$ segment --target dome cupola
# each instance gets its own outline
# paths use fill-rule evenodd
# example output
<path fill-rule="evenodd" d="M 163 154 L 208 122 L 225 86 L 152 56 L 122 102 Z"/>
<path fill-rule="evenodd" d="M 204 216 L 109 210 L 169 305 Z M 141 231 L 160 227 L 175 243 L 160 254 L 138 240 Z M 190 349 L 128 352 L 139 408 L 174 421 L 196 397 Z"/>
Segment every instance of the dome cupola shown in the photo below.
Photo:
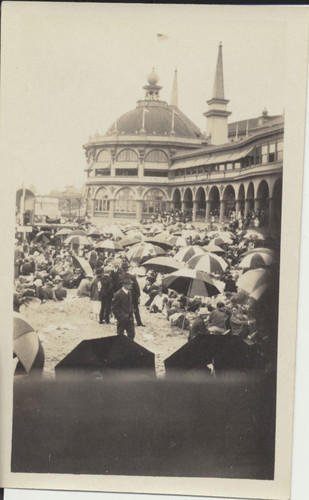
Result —
<path fill-rule="evenodd" d="M 143 87 L 144 90 L 146 90 L 145 96 L 145 100 L 158 100 L 160 99 L 159 92 L 162 88 L 162 87 L 157 85 L 159 78 L 158 74 L 156 73 L 154 68 L 153 68 L 151 73 L 149 74 L 147 78 L 148 84 Z"/>
<path fill-rule="evenodd" d="M 129 111 L 117 119 L 106 132 L 106 135 L 137 135 L 176 136 L 197 139 L 202 139 L 202 134 L 198 127 L 178 108 L 174 81 L 174 98 L 170 106 L 166 101 L 160 99 L 159 91 L 163 88 L 158 85 L 159 77 L 154 68 L 148 75 L 147 84 L 142 87 L 146 91 L 144 99 L 137 101 L 137 105 L 135 109 Z"/>

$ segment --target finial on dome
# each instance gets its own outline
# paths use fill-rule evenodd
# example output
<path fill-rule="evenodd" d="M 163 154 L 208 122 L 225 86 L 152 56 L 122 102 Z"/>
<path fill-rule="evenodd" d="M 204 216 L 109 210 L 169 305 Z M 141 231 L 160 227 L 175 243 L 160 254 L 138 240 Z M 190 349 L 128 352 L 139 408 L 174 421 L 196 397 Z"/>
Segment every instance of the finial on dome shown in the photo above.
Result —
<path fill-rule="evenodd" d="M 149 75 L 148 74 L 147 80 L 150 85 L 155 85 L 157 84 L 159 80 L 159 76 L 158 75 L 155 71 L 155 69 L 153 66 L 152 71 Z"/>
<path fill-rule="evenodd" d="M 159 78 L 158 74 L 155 72 L 155 68 L 152 68 L 152 72 L 149 74 L 147 78 L 148 84 L 143 87 L 146 91 L 145 99 L 148 100 L 159 100 L 159 92 L 162 88 L 163 87 L 157 85 Z"/>

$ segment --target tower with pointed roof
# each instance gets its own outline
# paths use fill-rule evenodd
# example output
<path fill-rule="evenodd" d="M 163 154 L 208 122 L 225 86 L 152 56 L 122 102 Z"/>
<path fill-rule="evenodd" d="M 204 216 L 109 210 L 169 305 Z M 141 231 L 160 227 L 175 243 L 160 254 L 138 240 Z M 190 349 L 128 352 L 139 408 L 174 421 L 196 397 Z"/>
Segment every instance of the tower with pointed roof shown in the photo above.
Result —
<path fill-rule="evenodd" d="M 228 126 L 227 119 L 231 112 L 227 111 L 227 105 L 229 101 L 225 99 L 224 92 L 223 66 L 222 49 L 222 44 L 220 41 L 219 47 L 215 77 L 212 98 L 207 101 L 209 108 L 209 110 L 203 114 L 207 119 L 207 135 L 209 143 L 213 145 L 218 145 L 228 143 Z"/>

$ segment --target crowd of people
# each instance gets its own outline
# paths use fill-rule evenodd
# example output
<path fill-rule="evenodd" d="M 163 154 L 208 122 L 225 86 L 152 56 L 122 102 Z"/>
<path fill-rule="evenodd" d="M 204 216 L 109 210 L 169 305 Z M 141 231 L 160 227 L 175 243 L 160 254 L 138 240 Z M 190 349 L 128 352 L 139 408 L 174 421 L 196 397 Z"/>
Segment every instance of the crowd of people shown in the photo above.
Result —
<path fill-rule="evenodd" d="M 228 232 L 231 239 L 221 243 L 220 254 L 228 265 L 224 271 L 209 273 L 217 287 L 219 293 L 214 296 L 196 296 L 192 297 L 168 287 L 164 283 L 167 274 L 164 268 L 157 270 L 142 264 L 154 255 L 145 255 L 138 261 L 128 258 L 129 244 L 118 250 L 100 248 L 100 242 L 107 240 L 122 242 L 119 233 L 93 232 L 87 223 L 76 232 L 85 231 L 90 245 L 67 244 L 65 236 L 57 237 L 53 231 L 40 237 L 36 234 L 24 242 L 16 240 L 14 267 L 14 304 L 20 305 L 34 298 L 43 303 L 49 300 L 62 301 L 66 299 L 69 289 L 76 289 L 77 297 L 89 297 L 93 320 L 100 324 L 117 323 L 115 330 L 118 335 L 127 334 L 133 341 L 136 327 L 147 327 L 148 314 L 160 314 L 166 317 L 168 327 L 177 327 L 188 332 L 188 342 L 200 334 L 233 335 L 259 347 L 266 363 L 274 363 L 276 358 L 277 326 L 276 307 L 278 296 L 278 260 L 276 256 L 276 241 L 266 234 L 246 239 L 246 232 L 235 218 L 228 223 L 199 230 L 188 223 L 188 218 L 176 211 L 172 214 L 161 213 L 154 222 L 144 221 L 133 225 L 119 226 L 119 231 L 140 233 L 140 238 L 163 235 L 167 242 L 175 233 L 180 236 L 184 232 L 185 245 L 202 248 L 210 244 L 216 235 Z M 247 270 L 239 267 L 242 257 L 249 251 L 258 250 L 260 246 L 274 252 L 273 264 L 269 267 L 272 275 L 260 296 L 255 297 L 237 286 L 238 278 Z M 177 259 L 180 245 L 166 245 L 164 254 Z M 247 228 L 256 228 L 251 216 Z"/>
<path fill-rule="evenodd" d="M 246 211 L 241 210 L 236 213 L 235 207 L 228 210 L 225 218 L 230 222 L 235 229 L 247 229 L 251 226 L 258 227 L 265 227 L 268 223 L 268 211 L 260 208 L 256 210 L 250 209 Z M 151 217 L 152 222 L 159 221 L 167 224 L 180 222 L 185 223 L 192 222 L 193 214 L 193 209 L 186 209 L 182 210 L 173 208 L 174 209 L 160 211 L 158 209 Z M 213 208 L 210 212 L 209 217 L 212 224 L 219 222 L 220 214 L 219 208 Z M 196 212 L 197 221 L 205 221 L 205 209 L 198 208 Z M 146 223 L 148 221 L 141 221 Z"/>

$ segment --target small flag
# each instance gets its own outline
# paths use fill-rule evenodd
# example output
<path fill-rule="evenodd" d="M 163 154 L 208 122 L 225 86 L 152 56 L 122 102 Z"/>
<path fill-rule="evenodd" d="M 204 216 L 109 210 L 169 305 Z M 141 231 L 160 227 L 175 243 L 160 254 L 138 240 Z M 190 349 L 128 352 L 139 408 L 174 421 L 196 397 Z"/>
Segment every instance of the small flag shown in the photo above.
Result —
<path fill-rule="evenodd" d="M 168 39 L 168 36 L 164 34 L 160 33 L 157 33 L 157 37 L 158 41 L 164 41 Z"/>

